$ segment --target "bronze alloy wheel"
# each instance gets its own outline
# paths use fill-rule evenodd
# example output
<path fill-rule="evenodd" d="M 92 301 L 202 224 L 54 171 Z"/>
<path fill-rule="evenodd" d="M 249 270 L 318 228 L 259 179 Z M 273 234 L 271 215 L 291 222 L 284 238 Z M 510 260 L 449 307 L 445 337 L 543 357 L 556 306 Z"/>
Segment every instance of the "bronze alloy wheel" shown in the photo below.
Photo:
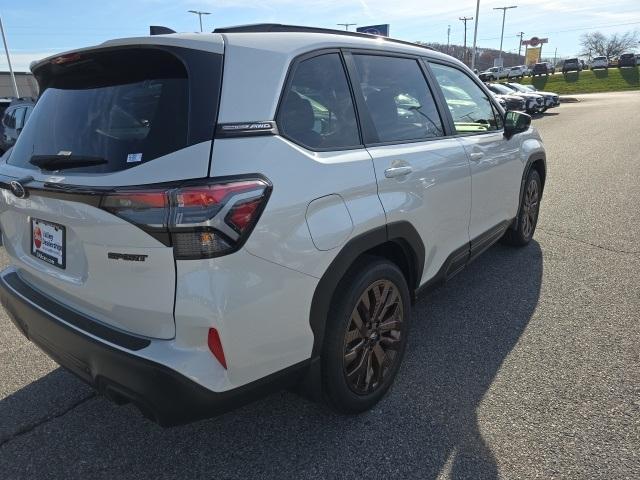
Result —
<path fill-rule="evenodd" d="M 530 238 L 533 234 L 536 224 L 539 207 L 539 191 L 538 184 L 535 179 L 531 179 L 528 184 L 523 201 L 522 226 L 522 231 L 525 238 Z"/>
<path fill-rule="evenodd" d="M 364 290 L 352 312 L 344 341 L 344 354 L 343 367 L 348 386 L 354 392 L 361 395 L 370 394 L 380 387 L 396 362 L 401 344 L 404 308 L 402 298 L 396 285 L 388 280 L 378 280 Z"/>

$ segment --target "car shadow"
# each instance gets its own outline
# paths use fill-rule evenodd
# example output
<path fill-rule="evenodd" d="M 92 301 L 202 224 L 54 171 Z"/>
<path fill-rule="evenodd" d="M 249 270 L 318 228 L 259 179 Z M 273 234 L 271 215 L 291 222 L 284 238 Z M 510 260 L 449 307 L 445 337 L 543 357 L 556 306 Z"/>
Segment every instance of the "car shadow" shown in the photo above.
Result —
<path fill-rule="evenodd" d="M 619 68 L 619 72 L 622 77 L 629 85 L 638 86 L 640 85 L 640 80 L 639 67 L 623 67 Z"/>
<path fill-rule="evenodd" d="M 407 353 L 393 390 L 374 410 L 357 416 L 337 415 L 286 390 L 219 417 L 176 428 L 163 429 L 143 418 L 133 406 L 117 407 L 101 397 L 89 397 L 88 390 L 73 377 L 59 369 L 0 401 L 0 419 L 37 409 L 50 396 L 77 389 L 85 398 L 40 428 L 29 426 L 30 433 L 16 436 L 3 444 L 0 466 L 7 478 L 32 478 L 42 472 L 57 478 L 126 478 L 138 476 L 152 478 L 408 478 L 435 479 L 444 469 L 452 479 L 498 479 L 497 461 L 478 421 L 478 409 L 504 362 L 524 332 L 538 304 L 543 272 L 543 256 L 538 242 L 521 249 L 495 245 L 453 280 L 416 301 Z"/>
<path fill-rule="evenodd" d="M 609 73 L 608 69 L 603 68 L 599 68 L 597 69 L 592 69 L 592 73 L 593 72 L 595 77 L 599 79 L 603 79 L 608 77 Z"/>
<path fill-rule="evenodd" d="M 579 72 L 575 71 L 573 71 L 569 72 L 563 73 L 564 80 L 568 83 L 573 83 L 578 81 L 579 79 Z"/>

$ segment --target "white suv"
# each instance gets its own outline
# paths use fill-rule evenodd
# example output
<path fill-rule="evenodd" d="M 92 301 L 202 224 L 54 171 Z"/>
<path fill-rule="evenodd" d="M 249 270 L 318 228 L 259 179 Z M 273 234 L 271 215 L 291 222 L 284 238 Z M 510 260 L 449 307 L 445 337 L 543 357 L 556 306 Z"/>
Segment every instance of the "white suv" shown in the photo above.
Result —
<path fill-rule="evenodd" d="M 450 278 L 498 239 L 525 246 L 533 237 L 546 174 L 544 147 L 527 114 L 503 112 L 488 90 L 460 61 L 417 45 L 360 34 L 271 24 L 220 29 L 211 34 L 173 34 L 116 40 L 42 60 L 31 67 L 42 92 L 31 117 L 0 173 L 2 238 L 13 265 L 0 275 L 0 299 L 17 327 L 51 357 L 116 402 L 134 402 L 146 415 L 164 425 L 183 423 L 227 410 L 287 384 L 344 412 L 359 412 L 373 406 L 388 390 L 400 366 L 409 333 L 410 310 L 418 292 Z"/>

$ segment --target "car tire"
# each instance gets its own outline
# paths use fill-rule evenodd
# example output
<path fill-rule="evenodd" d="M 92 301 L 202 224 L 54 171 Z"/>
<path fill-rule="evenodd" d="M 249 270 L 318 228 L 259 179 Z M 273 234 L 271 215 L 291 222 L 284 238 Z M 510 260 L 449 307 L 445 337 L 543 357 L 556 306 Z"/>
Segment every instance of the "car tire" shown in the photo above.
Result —
<path fill-rule="evenodd" d="M 526 246 L 532 239 L 536 229 L 539 212 L 540 202 L 540 197 L 542 190 L 542 186 L 540 176 L 536 170 L 531 169 L 528 174 L 525 183 L 521 202 L 518 211 L 515 228 L 510 227 L 503 236 L 501 242 L 505 244 L 519 247 Z"/>
<path fill-rule="evenodd" d="M 336 289 L 337 295 L 328 314 L 322 357 L 322 377 L 324 397 L 329 407 L 339 413 L 354 414 L 368 410 L 381 400 L 391 386 L 398 371 L 405 351 L 410 322 L 410 294 L 404 275 L 395 264 L 383 258 L 367 256 L 350 270 Z"/>

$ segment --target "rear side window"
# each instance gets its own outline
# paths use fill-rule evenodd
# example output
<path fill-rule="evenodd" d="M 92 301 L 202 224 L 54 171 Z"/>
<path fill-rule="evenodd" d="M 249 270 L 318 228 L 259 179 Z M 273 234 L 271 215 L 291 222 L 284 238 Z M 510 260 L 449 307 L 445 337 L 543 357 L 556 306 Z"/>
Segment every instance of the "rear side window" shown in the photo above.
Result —
<path fill-rule="evenodd" d="M 356 54 L 354 59 L 359 78 L 360 85 L 380 142 L 405 141 L 433 138 L 443 136 L 443 127 L 432 95 L 417 60 L 404 58 Z"/>
<path fill-rule="evenodd" d="M 28 168 L 38 168 L 31 164 L 33 157 L 54 157 L 67 156 L 71 159 L 98 159 L 99 165 L 71 167 L 68 172 L 108 173 L 133 167 L 184 148 L 191 144 L 212 139 L 217 100 L 211 102 L 209 94 L 216 100 L 220 83 L 221 55 L 207 54 L 208 76 L 199 80 L 203 85 L 206 79 L 209 93 L 200 97 L 189 74 L 189 59 L 198 54 L 185 49 L 179 49 L 184 57 L 159 49 L 130 48 L 91 52 L 61 57 L 38 69 L 36 75 L 43 91 L 17 142 L 9 163 Z M 194 62 L 196 71 L 203 71 L 204 58 Z"/>
<path fill-rule="evenodd" d="M 339 54 L 331 53 L 304 60 L 296 65 L 281 104 L 277 120 L 280 133 L 291 140 L 311 149 L 334 150 L 359 146 L 360 140 L 354 107 L 346 75 Z"/>
<path fill-rule="evenodd" d="M 455 129 L 458 134 L 469 134 L 482 133 L 502 128 L 500 117 L 495 115 L 495 110 L 489 98 L 481 88 L 469 77 L 461 71 L 455 68 L 438 64 L 431 64 L 432 69 L 442 90 L 449 109 L 453 118 Z"/>
<path fill-rule="evenodd" d="M 16 109 L 15 114 L 15 129 L 19 129 L 23 128 L 25 121 L 26 107 L 24 107 Z"/>

